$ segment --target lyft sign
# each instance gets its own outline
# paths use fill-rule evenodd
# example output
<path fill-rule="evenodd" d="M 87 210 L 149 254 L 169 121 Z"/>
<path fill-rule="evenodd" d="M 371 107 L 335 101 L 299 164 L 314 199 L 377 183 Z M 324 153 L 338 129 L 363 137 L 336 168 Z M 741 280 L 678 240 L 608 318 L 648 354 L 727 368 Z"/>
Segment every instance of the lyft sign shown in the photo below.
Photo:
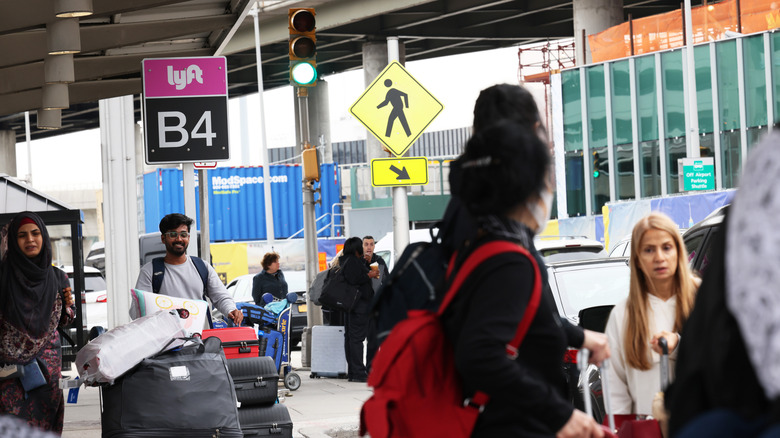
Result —
<path fill-rule="evenodd" d="M 227 112 L 228 102 L 226 57 L 194 57 L 184 58 L 143 59 L 142 63 L 143 73 L 143 109 L 146 164 L 225 161 L 229 159 Z"/>

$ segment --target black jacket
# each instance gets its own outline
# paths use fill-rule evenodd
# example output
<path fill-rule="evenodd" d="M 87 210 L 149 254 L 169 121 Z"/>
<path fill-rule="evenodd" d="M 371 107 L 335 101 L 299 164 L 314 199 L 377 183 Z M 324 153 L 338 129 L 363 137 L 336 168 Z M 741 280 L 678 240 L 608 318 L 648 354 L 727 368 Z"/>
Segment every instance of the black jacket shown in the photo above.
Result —
<path fill-rule="evenodd" d="M 360 289 L 360 296 L 352 311 L 358 313 L 368 313 L 371 301 L 373 297 L 374 293 L 371 283 L 372 278 L 368 277 L 369 268 L 364 259 L 351 254 L 344 254 L 339 260 L 339 268 L 343 273 L 347 283 Z"/>
<path fill-rule="evenodd" d="M 505 345 L 513 338 L 532 293 L 534 274 L 530 260 L 521 254 L 510 253 L 496 256 L 478 267 L 468 278 L 444 315 L 443 321 L 446 334 L 453 344 L 456 367 L 463 381 L 464 395 L 468 396 L 477 390 L 488 393 L 490 400 L 477 422 L 473 437 L 553 437 L 571 416 L 574 407 L 565 399 L 566 389 L 561 363 L 567 346 L 566 337 L 550 293 L 542 293 L 540 305 L 528 332 L 519 349 L 519 356 L 514 361 L 506 356 Z"/>
<path fill-rule="evenodd" d="M 273 274 L 269 273 L 264 270 L 254 276 L 253 279 L 252 296 L 256 304 L 260 305 L 264 305 L 262 299 L 262 295 L 266 293 L 270 293 L 276 298 L 284 300 L 288 292 L 288 287 L 282 271 L 280 270 Z"/>

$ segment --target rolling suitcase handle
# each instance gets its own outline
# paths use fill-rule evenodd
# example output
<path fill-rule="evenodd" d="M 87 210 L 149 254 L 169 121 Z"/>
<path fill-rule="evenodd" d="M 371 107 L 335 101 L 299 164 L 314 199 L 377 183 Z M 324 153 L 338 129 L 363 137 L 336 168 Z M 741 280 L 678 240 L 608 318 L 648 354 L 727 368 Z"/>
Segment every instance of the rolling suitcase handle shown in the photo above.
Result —
<path fill-rule="evenodd" d="M 658 339 L 658 343 L 663 353 L 660 358 L 661 388 L 661 392 L 664 392 L 668 386 L 670 382 L 669 373 L 669 355 L 668 344 L 667 340 L 663 337 Z"/>
<path fill-rule="evenodd" d="M 577 363 L 580 371 L 580 380 L 583 385 L 583 395 L 585 411 L 589 417 L 593 417 L 592 408 L 592 403 L 587 382 L 587 372 L 589 356 L 589 351 L 583 347 L 578 353 Z M 614 438 L 615 425 L 614 421 L 614 417 L 611 412 L 609 397 L 604 397 L 605 408 L 609 421 L 609 426 L 600 425 L 605 432 L 605 438 Z M 608 366 L 608 359 L 605 359 L 599 369 L 602 376 L 602 384 L 603 392 L 606 394 L 608 390 L 605 377 Z"/>

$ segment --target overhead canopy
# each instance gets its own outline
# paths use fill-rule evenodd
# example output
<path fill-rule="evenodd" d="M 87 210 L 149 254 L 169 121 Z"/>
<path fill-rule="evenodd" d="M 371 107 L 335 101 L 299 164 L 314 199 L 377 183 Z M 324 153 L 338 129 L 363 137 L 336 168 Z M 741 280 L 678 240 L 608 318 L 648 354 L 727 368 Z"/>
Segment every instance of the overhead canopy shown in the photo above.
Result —
<path fill-rule="evenodd" d="M 16 0 L 0 0 L 0 103 L 0 130 L 14 129 L 20 142 L 24 137 L 24 111 L 32 111 L 33 138 L 98 127 L 97 102 L 101 99 L 141 93 L 141 59 L 148 58 L 224 55 L 228 57 L 230 95 L 237 96 L 257 91 L 254 29 L 252 17 L 246 14 L 254 3 L 247 0 L 93 0 L 93 15 L 80 18 L 81 52 L 74 55 L 75 82 L 68 86 L 70 107 L 62 112 L 62 130 L 47 131 L 37 130 L 35 111 L 41 107 L 47 39 L 46 23 L 61 19 L 54 17 L 53 0 L 26 0 L 23 5 Z M 407 61 L 518 45 L 526 43 L 573 36 L 573 0 L 317 0 L 307 1 L 261 0 L 260 22 L 264 81 L 266 90 L 288 84 L 287 9 L 293 7 L 313 7 L 317 12 L 318 68 L 322 76 L 362 67 L 362 43 L 372 40 L 383 40 L 388 36 L 399 36 L 405 45 Z M 624 0 L 624 13 L 636 18 L 679 8 L 679 0 Z M 136 112 L 141 107 L 136 98 Z"/>

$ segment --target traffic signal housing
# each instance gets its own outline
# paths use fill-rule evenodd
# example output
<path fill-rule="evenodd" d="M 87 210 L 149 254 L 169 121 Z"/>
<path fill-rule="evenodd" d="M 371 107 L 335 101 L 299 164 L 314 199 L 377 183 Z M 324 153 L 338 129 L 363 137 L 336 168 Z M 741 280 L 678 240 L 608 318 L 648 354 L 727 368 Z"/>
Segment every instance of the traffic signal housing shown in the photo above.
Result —
<path fill-rule="evenodd" d="M 598 152 L 593 151 L 593 177 L 597 178 L 601 175 L 602 169 L 601 170 L 602 163 L 599 156 Z"/>
<path fill-rule="evenodd" d="M 288 10 L 289 48 L 289 74 L 290 84 L 297 87 L 311 87 L 316 86 L 317 77 L 316 60 L 316 29 L 315 10 L 311 8 L 292 8 Z"/>

